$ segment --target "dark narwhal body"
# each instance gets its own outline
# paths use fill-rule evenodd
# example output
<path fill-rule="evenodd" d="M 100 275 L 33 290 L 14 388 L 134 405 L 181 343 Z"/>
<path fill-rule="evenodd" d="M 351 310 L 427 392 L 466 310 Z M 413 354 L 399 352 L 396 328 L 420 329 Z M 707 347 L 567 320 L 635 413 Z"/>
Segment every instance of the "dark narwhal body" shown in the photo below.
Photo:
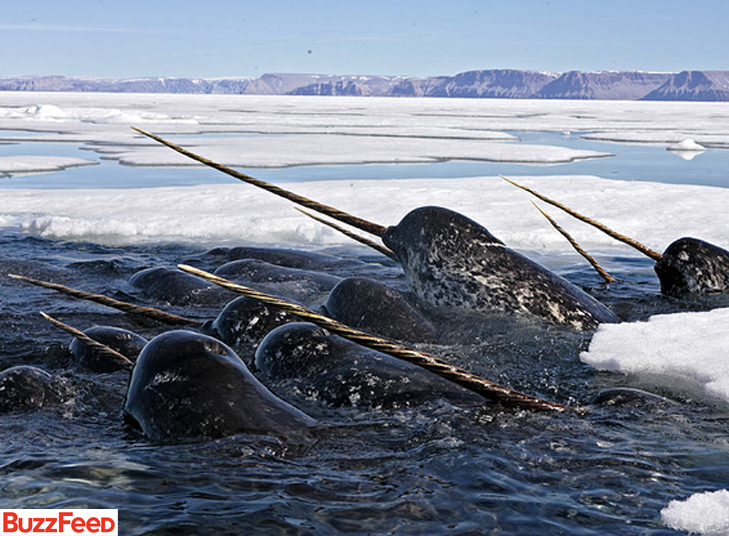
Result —
<path fill-rule="evenodd" d="M 171 331 L 158 336 L 148 343 L 140 355 L 133 369 L 127 393 L 124 411 L 127 421 L 138 426 L 152 440 L 165 442 L 198 437 L 216 438 L 243 432 L 281 436 L 294 439 L 307 436 L 307 429 L 315 423 L 312 418 L 275 396 L 252 375 L 241 360 L 230 348 L 213 338 L 189 331 Z"/>
<path fill-rule="evenodd" d="M 320 253 L 281 248 L 268 248 L 247 246 L 231 248 L 228 253 L 228 259 L 231 261 L 247 259 L 255 259 L 280 266 L 298 269 L 321 271 L 332 271 L 350 268 L 358 268 L 364 265 L 360 260 L 344 259 L 331 255 Z"/>
<path fill-rule="evenodd" d="M 215 275 L 244 283 L 293 283 L 304 289 L 316 292 L 327 292 L 334 288 L 342 279 L 325 273 L 284 266 L 280 266 L 256 259 L 243 259 L 226 263 L 215 270 Z"/>
<path fill-rule="evenodd" d="M 411 342 L 434 342 L 437 338 L 437 331 L 433 324 L 412 306 L 397 290 L 373 280 L 359 277 L 352 277 L 343 280 L 332 290 L 324 307 L 330 317 L 345 324 L 382 337 Z"/>
<path fill-rule="evenodd" d="M 234 298 L 235 294 L 195 276 L 176 269 L 161 267 L 156 267 L 139 271 L 130 278 L 130 284 L 142 290 L 144 294 L 154 299 L 175 305 L 220 306 Z"/>
<path fill-rule="evenodd" d="M 331 292 L 324 307 L 328 316 L 350 326 L 383 337 L 412 342 L 434 342 L 437 338 L 436 328 L 413 307 L 409 304 L 399 292 L 381 283 L 364 278 L 354 277 L 342 280 Z M 217 338 L 233 348 L 245 363 L 250 365 L 250 359 L 259 344 L 270 331 L 283 324 L 303 321 L 299 317 L 247 297 L 239 297 L 227 304 L 214 320 L 205 322 L 203 332 Z"/>
<path fill-rule="evenodd" d="M 677 240 L 670 244 L 654 267 L 660 281 L 662 293 L 672 296 L 679 296 L 689 293 L 695 294 L 724 293 L 729 292 L 729 251 L 699 239 L 685 237 Z"/>
<path fill-rule="evenodd" d="M 148 341 L 135 333 L 124 329 L 107 326 L 94 326 L 84 331 L 84 334 L 98 342 L 105 345 L 122 354 L 130 360 L 134 361 L 146 345 Z M 102 354 L 79 339 L 74 338 L 69 345 L 69 351 L 78 365 L 94 372 L 113 372 L 124 368 L 122 364 Z"/>
<path fill-rule="evenodd" d="M 623 406 L 648 409 L 654 407 L 675 405 L 675 403 L 668 399 L 658 395 L 638 389 L 632 388 L 619 387 L 601 390 L 591 401 L 591 405 L 614 406 Z"/>
<path fill-rule="evenodd" d="M 267 335 L 256 351 L 255 361 L 257 370 L 268 380 L 284 383 L 286 391 L 298 392 L 309 398 L 314 398 L 334 406 L 353 406 L 394 408 L 418 405 L 440 398 L 459 404 L 479 404 L 485 402 L 482 397 L 417 366 L 348 341 L 312 324 L 300 322 L 280 326 Z"/>
<path fill-rule="evenodd" d="M 227 304 L 214 320 L 206 322 L 203 326 L 204 332 L 222 341 L 233 348 L 247 365 L 251 364 L 253 355 L 258 345 L 270 331 L 281 325 L 302 320 L 298 317 L 248 297 L 241 296 Z"/>
<path fill-rule="evenodd" d="M 0 372 L 0 414 L 12 411 L 32 409 L 61 402 L 70 396 L 70 389 L 64 380 L 53 376 L 38 368 L 30 366 L 16 366 Z"/>
<path fill-rule="evenodd" d="M 485 312 L 515 314 L 534 318 L 580 330 L 592 330 L 600 323 L 618 321 L 615 314 L 585 292 L 537 263 L 510 249 L 488 232 L 484 227 L 456 212 L 438 207 L 422 207 L 409 212 L 398 225 L 387 228 L 383 236 L 384 243 L 395 253 L 402 264 L 413 291 L 423 301 L 438 306 L 450 306 Z"/>

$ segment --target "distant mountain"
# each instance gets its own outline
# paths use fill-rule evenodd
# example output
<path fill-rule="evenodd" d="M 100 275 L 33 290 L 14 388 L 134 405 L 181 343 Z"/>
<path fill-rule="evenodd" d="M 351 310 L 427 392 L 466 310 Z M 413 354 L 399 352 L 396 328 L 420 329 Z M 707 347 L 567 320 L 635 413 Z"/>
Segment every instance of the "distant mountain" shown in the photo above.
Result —
<path fill-rule="evenodd" d="M 529 98 L 558 77 L 558 74 L 532 71 L 508 70 L 479 70 L 461 73 L 451 77 L 443 77 L 443 83 L 431 89 L 425 96 L 434 97 L 491 98 Z"/>
<path fill-rule="evenodd" d="M 643 100 L 673 100 L 696 101 L 729 101 L 729 71 L 684 71 L 680 73 L 671 75 L 661 86 L 644 96 Z"/>
<path fill-rule="evenodd" d="M 252 82 L 253 78 L 227 79 L 198 79 L 163 77 L 126 79 L 88 78 L 74 78 L 59 76 L 49 76 L 35 77 L 27 76 L 25 77 L 0 77 L 0 91 L 43 91 L 60 92 L 67 91 L 90 92 L 151 93 L 187 93 L 191 94 L 200 93 L 241 93 Z"/>
<path fill-rule="evenodd" d="M 445 76 L 421 78 L 413 77 L 355 76 L 316 76 L 312 83 L 304 85 L 289 93 L 297 95 L 337 95 L 382 96 L 436 97 L 486 98 L 526 98 L 557 77 L 555 74 L 528 71 L 506 70 L 481 70 L 461 73 L 452 77 Z"/>
<path fill-rule="evenodd" d="M 662 73 L 651 73 L 627 71 L 584 72 L 572 71 L 562 75 L 544 86 L 532 95 L 532 98 L 561 99 L 589 99 L 612 100 L 635 100 L 641 98 L 668 80 L 671 75 Z"/>
<path fill-rule="evenodd" d="M 310 81 L 288 93 L 294 95 L 316 95 L 339 96 L 391 96 L 393 87 L 410 78 L 391 76 L 362 76 L 310 75 Z M 423 96 L 417 94 L 408 96 Z"/>
<path fill-rule="evenodd" d="M 289 74 L 267 73 L 256 79 L 251 79 L 251 81 L 241 93 L 249 94 L 268 95 L 281 95 L 290 94 L 301 87 L 311 83 L 312 78 L 316 77 L 316 75 L 304 74 Z"/>
<path fill-rule="evenodd" d="M 679 73 L 650 73 L 634 71 L 583 72 L 573 71 L 564 74 L 506 69 L 468 71 L 451 76 L 420 77 L 404 76 L 333 75 L 268 73 L 256 78 L 249 77 L 212 79 L 167 77 L 123 79 L 47 76 L 0 77 L 0 91 L 60 91 L 146 93 L 214 94 L 301 95 L 419 97 L 584 99 L 627 100 L 684 100 L 729 101 L 729 71 L 686 71 Z"/>

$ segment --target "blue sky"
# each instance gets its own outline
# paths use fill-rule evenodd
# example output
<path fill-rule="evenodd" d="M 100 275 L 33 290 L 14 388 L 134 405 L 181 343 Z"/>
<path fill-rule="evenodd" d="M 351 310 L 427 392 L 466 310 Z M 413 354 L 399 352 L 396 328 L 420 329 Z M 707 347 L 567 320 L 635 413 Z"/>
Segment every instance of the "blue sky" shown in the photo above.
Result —
<path fill-rule="evenodd" d="M 729 70 L 729 3 L 724 0 L 633 0 L 629 1 L 555 0 L 344 1 L 124 0 L 1 0 L 0 13 L 0 75 L 48 75 L 123 77 L 146 76 L 184 76 L 195 77 L 258 76 L 266 72 L 433 75 L 491 68 L 532 69 L 559 72 L 571 70 L 627 70 L 678 71 L 688 69 Z"/>

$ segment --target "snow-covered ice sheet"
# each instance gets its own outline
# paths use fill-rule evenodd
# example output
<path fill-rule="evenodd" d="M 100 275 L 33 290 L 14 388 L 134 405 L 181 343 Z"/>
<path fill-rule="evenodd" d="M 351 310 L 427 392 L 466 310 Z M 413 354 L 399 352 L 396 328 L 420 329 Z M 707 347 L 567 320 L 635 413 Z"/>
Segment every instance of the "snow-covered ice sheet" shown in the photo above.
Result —
<path fill-rule="evenodd" d="M 729 491 L 724 489 L 716 491 L 695 494 L 685 500 L 673 500 L 661 512 L 661 517 L 664 524 L 670 528 L 704 536 L 726 536 L 729 532 Z"/>
<path fill-rule="evenodd" d="M 504 143 L 470 139 L 424 138 L 365 136 L 310 134 L 271 137 L 195 138 L 183 141 L 185 148 L 226 165 L 253 168 L 264 168 L 309 165 L 416 163 L 432 163 L 449 160 L 486 161 L 512 163 L 545 164 L 565 163 L 583 159 L 610 156 L 609 153 L 542 145 Z M 148 166 L 164 165 L 173 166 L 201 165 L 154 142 L 147 147 L 127 147 L 117 150 L 102 148 L 108 158 L 118 159 L 122 164 Z"/>
<path fill-rule="evenodd" d="M 649 375 L 668 385 L 695 386 L 708 396 L 729 402 L 729 332 L 725 329 L 729 319 L 729 309 L 717 309 L 707 312 L 678 313 L 652 316 L 648 321 L 601 325 L 593 337 L 588 350 L 580 355 L 581 360 L 598 369 L 641 375 Z"/>
<path fill-rule="evenodd" d="M 590 151 L 515 142 L 507 130 L 604 131 L 612 129 L 628 134 L 641 129 L 652 136 L 698 131 L 729 143 L 729 108 L 723 103 L 682 103 L 500 100 L 496 99 L 411 99 L 355 98 L 5 92 L 0 98 L 0 141 L 84 144 L 109 159 L 135 165 L 188 165 L 192 162 L 134 132 L 131 124 L 170 137 L 191 149 L 236 166 L 273 166 L 376 162 L 429 162 L 447 159 L 473 159 L 549 163 L 599 155 Z M 168 188 L 97 192 L 84 191 L 4 190 L 0 215 L 3 221 L 50 236 L 126 242 L 160 239 L 191 240 L 248 240 L 277 243 L 329 243 L 347 240 L 291 211 L 285 203 L 248 186 L 234 184 L 175 189 Z M 328 181 L 296 183 L 299 192 L 385 224 L 394 224 L 414 206 L 433 204 L 449 207 L 476 219 L 514 248 L 569 252 L 569 246 L 531 206 L 529 196 L 493 176 L 484 178 Z M 678 236 L 692 235 L 726 246 L 729 224 L 724 216 L 728 200 L 727 189 L 613 181 L 587 176 L 547 176 L 539 178 L 515 177 L 660 251 Z M 622 247 L 596 231 L 551 212 L 588 250 Z M 39 156 L 34 167 L 49 169 L 61 162 L 61 157 Z M 73 165 L 91 162 L 79 159 L 62 161 Z"/>
<path fill-rule="evenodd" d="M 128 164 L 163 165 L 181 162 L 160 150 L 150 152 L 149 145 L 126 126 L 136 125 L 163 135 L 228 134 L 227 151 L 221 142 L 215 156 L 231 164 L 251 166 L 302 165 L 311 163 L 420 162 L 435 159 L 475 159 L 510 162 L 553 163 L 600 155 L 560 148 L 513 143 L 497 143 L 515 139 L 509 132 L 542 130 L 560 132 L 578 132 L 605 140 L 659 143 L 666 146 L 690 137 L 706 147 L 729 147 L 729 107 L 724 103 L 674 103 L 603 101 L 569 101 L 474 99 L 413 99 L 338 97 L 281 97 L 261 96 L 118 94 L 9 92 L 0 94 L 0 141 L 78 142 L 123 158 Z M 285 135 L 309 136 L 327 135 L 322 138 L 288 140 Z M 213 149 L 215 144 L 198 137 L 190 141 Z M 256 141 L 245 136 L 264 136 Z"/>
<path fill-rule="evenodd" d="M 212 243 L 248 241 L 277 244 L 350 244 L 349 239 L 296 212 L 290 203 L 252 186 L 236 182 L 189 187 L 106 190 L 4 190 L 0 218 L 12 219 L 12 225 L 50 237 L 121 243 L 161 240 L 170 240 Z M 395 225 L 408 211 L 419 206 L 436 205 L 447 207 L 473 218 L 513 248 L 551 252 L 571 252 L 571 247 L 531 205 L 532 197 L 495 176 L 478 178 L 327 181 L 298 182 L 287 185 L 291 190 L 383 225 Z M 519 181 L 563 202 L 660 251 L 676 238 L 687 235 L 698 237 L 726 247 L 729 234 L 729 218 L 723 217 L 729 201 L 729 189 L 696 186 L 616 181 L 589 176 L 542 176 L 538 177 L 514 177 Z M 638 254 L 588 226 L 545 206 L 555 219 L 589 251 L 616 251 L 629 255 Z"/>
<path fill-rule="evenodd" d="M 46 173 L 79 166 L 96 165 L 96 161 L 70 157 L 41 156 L 37 155 L 0 156 L 0 177 L 24 174 Z"/>
<path fill-rule="evenodd" d="M 729 148 L 729 135 L 727 135 L 725 126 L 729 118 L 725 118 L 716 125 L 716 130 L 708 129 L 704 130 L 699 125 L 695 129 L 662 129 L 650 130 L 639 127 L 633 130 L 611 130 L 594 132 L 583 134 L 582 137 L 589 140 L 625 143 L 633 143 L 659 145 L 669 147 L 677 144 L 686 139 L 692 139 L 705 148 Z"/>

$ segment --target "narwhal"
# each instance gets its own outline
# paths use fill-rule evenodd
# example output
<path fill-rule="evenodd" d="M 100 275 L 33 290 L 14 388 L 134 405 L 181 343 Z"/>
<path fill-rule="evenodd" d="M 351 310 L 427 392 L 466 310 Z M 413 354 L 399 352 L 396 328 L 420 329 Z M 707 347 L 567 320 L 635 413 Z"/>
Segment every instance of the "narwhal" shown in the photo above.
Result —
<path fill-rule="evenodd" d="M 316 390 L 323 389 L 333 396 L 329 402 L 342 401 L 341 394 L 352 389 L 368 398 L 367 404 L 406 405 L 418 397 L 430 395 L 471 403 L 475 393 L 486 399 L 518 407 L 554 411 L 572 410 L 582 414 L 584 409 L 562 405 L 525 394 L 484 379 L 423 352 L 411 349 L 397 342 L 363 332 L 297 304 L 261 292 L 187 265 L 178 265 L 184 272 L 193 274 L 260 304 L 270 306 L 296 320 L 307 320 L 353 343 L 349 344 L 316 338 L 323 334 L 311 332 L 300 322 L 287 323 L 292 328 L 281 331 L 267 343 L 267 358 L 261 357 L 265 369 L 274 376 L 285 377 L 293 373 L 303 380 L 311 372 L 317 379 L 312 384 Z M 275 408 L 277 401 L 251 374 L 245 363 L 232 349 L 217 339 L 198 332 L 178 330 L 159 335 L 145 345 L 135 360 L 128 359 L 137 351 L 132 347 L 129 357 L 91 337 L 75 328 L 41 312 L 44 318 L 82 343 L 101 361 L 114 362 L 114 367 L 133 369 L 124 410 L 127 420 L 153 439 L 164 441 L 201 436 L 217 437 L 246 430 L 258 430 L 257 426 L 272 427 L 278 414 L 288 421 L 287 408 Z M 142 307 L 48 282 L 12 275 L 17 279 L 169 323 L 201 324 L 196 321 L 146 307 Z M 212 386 L 230 374 L 234 375 L 222 390 Z M 262 402 L 251 409 L 248 402 L 262 395 Z M 209 417 L 205 408 L 215 410 Z M 308 372 L 301 369 L 308 362 Z M 293 423 L 300 421 L 294 414 Z M 278 329 L 272 329 L 267 339 Z"/>
<path fill-rule="evenodd" d="M 56 327 L 72 335 L 83 351 L 87 367 L 98 372 L 111 372 L 122 368 L 131 370 L 123 411 L 124 419 L 131 427 L 141 430 L 148 438 L 158 442 L 171 442 L 193 438 L 217 438 L 240 433 L 275 435 L 294 441 L 308 441 L 308 429 L 315 425 L 315 420 L 275 395 L 255 377 L 235 351 L 214 337 L 187 330 L 175 330 L 160 334 L 139 348 L 135 345 L 122 344 L 127 355 L 104 343 L 118 345 L 120 330 L 113 332 L 107 327 L 92 328 L 83 332 L 42 312 L 42 316 Z M 15 367 L 0 374 L 0 414 L 5 410 L 39 406 L 57 400 L 53 389 L 55 381 L 46 373 L 33 367 Z"/>
<path fill-rule="evenodd" d="M 380 238 L 386 247 L 401 264 L 413 292 L 417 298 L 431 305 L 521 316 L 579 330 L 593 330 L 600 323 L 618 322 L 618 318 L 610 309 L 576 286 L 537 263 L 509 248 L 477 222 L 446 208 L 431 206 L 418 208 L 410 212 L 395 226 L 386 227 L 357 217 L 332 207 L 314 201 L 200 156 L 157 136 L 133 127 L 138 132 L 186 156 L 240 180 L 254 185 Z"/>
<path fill-rule="evenodd" d="M 708 242 L 696 238 L 688 237 L 679 238 L 670 244 L 662 254 L 655 251 L 635 240 L 612 230 L 603 224 L 576 211 L 530 188 L 517 183 L 510 179 L 502 177 L 513 185 L 562 210 L 574 217 L 600 230 L 609 236 L 630 246 L 655 261 L 654 269 L 659 279 L 662 294 L 677 297 L 689 294 L 729 293 L 729 251 Z"/>

